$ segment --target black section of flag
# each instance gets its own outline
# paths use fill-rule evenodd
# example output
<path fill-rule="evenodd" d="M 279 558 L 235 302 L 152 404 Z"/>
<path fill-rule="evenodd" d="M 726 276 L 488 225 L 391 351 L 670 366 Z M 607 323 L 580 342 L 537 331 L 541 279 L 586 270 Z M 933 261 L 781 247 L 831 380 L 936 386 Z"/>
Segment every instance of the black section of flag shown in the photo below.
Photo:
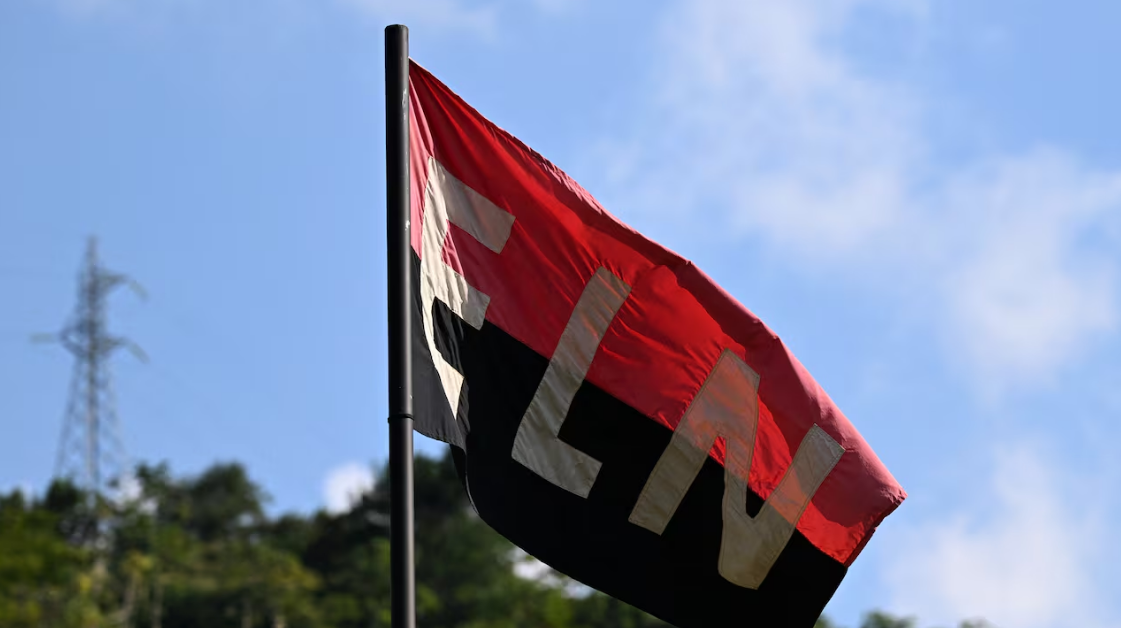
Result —
<path fill-rule="evenodd" d="M 487 321 L 479 331 L 469 327 L 438 300 L 433 305 L 437 348 L 465 377 L 458 419 L 453 421 L 424 337 L 418 296 L 414 313 L 414 388 L 417 430 L 463 450 L 459 465 L 474 507 L 487 523 L 531 555 L 579 581 L 683 628 L 707 628 L 725 625 L 810 628 L 844 577 L 847 568 L 815 547 L 797 530 L 758 590 L 745 589 L 726 581 L 716 570 L 721 539 L 724 469 L 709 458 L 661 536 L 627 521 L 647 478 L 671 439 L 672 431 L 585 381 L 575 396 L 559 438 L 603 463 L 599 475 L 586 500 L 552 484 L 510 457 L 517 428 L 546 370 L 548 360 Z M 764 500 L 748 491 L 748 512 L 755 516 Z M 418 285 L 419 260 L 413 254 L 414 285 Z"/>

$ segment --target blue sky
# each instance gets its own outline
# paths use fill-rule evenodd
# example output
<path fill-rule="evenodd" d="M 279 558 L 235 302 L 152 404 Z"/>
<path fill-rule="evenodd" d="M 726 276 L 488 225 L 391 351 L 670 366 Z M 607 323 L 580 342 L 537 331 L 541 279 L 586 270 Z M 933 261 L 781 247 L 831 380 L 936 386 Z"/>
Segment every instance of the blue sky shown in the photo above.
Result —
<path fill-rule="evenodd" d="M 1113 541 L 1121 511 L 1121 425 L 1121 133 L 1112 122 L 1121 98 L 1110 64 L 1121 54 L 1116 3 L 937 2 L 933 0 L 720 0 L 596 3 L 586 0 L 323 0 L 8 0 L 0 5 L 0 294 L 0 487 L 44 487 L 52 470 L 71 360 L 60 348 L 28 344 L 30 333 L 58 329 L 70 311 L 85 236 L 97 233 L 108 265 L 133 274 L 152 295 L 146 303 L 121 292 L 112 301 L 112 327 L 138 341 L 153 358 L 146 367 L 121 354 L 114 371 L 126 447 L 136 460 L 168 460 L 180 472 L 196 472 L 215 460 L 242 459 L 271 492 L 275 512 L 337 504 L 346 488 L 368 482 L 368 463 L 385 460 L 382 27 L 400 19 L 411 26 L 413 56 L 493 120 L 553 160 L 626 222 L 694 261 L 778 332 L 853 421 L 910 494 L 854 565 L 828 611 L 850 627 L 872 606 L 920 616 L 926 626 L 982 614 L 1005 628 L 1121 627 L 1121 551 Z"/>

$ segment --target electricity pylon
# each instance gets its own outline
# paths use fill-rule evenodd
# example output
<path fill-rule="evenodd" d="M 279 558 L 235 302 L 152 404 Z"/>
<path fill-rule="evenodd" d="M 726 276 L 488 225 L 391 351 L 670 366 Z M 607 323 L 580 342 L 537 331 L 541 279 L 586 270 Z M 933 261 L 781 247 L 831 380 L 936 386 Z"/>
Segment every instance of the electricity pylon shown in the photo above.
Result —
<path fill-rule="evenodd" d="M 78 299 L 73 315 L 59 333 L 35 335 L 34 340 L 57 342 L 73 355 L 75 359 L 56 462 L 55 477 L 69 479 L 92 494 L 106 496 L 115 491 L 127 470 L 127 462 L 121 438 L 109 364 L 110 357 L 117 349 L 126 348 L 144 363 L 148 360 L 140 347 L 126 338 L 110 335 L 107 329 L 107 297 L 116 287 L 128 286 L 142 298 L 146 296 L 142 287 L 126 275 L 109 271 L 103 267 L 99 258 L 96 237 L 89 237 L 84 266 L 79 276 Z"/>

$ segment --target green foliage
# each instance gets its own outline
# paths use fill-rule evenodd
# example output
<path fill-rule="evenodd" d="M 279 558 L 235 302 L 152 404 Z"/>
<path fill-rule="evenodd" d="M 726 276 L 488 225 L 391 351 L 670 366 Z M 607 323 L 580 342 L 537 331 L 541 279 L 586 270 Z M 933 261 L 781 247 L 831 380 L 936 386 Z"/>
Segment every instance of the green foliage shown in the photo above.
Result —
<path fill-rule="evenodd" d="M 64 518 L 75 510 L 73 502 L 42 504 L 27 501 L 20 492 L 0 497 L 0 625 L 11 628 L 36 627 L 43 625 L 80 628 L 97 624 L 101 618 L 93 596 L 93 565 L 89 553 L 69 542 L 67 538 L 72 531 L 69 527 L 74 522 Z M 53 486 L 47 495 L 58 497 L 59 491 Z"/>
<path fill-rule="evenodd" d="M 217 464 L 195 477 L 174 477 L 166 464 L 137 467 L 138 492 L 128 503 L 111 503 L 65 482 L 54 482 L 39 501 L 17 492 L 0 496 L 0 626 L 7 628 L 327 628 L 377 628 L 390 626 L 390 600 L 387 483 L 380 483 L 343 514 L 265 516 L 266 494 L 238 463 Z M 440 460 L 418 456 L 415 468 L 418 624 L 430 628 L 664 628 L 669 625 L 607 596 L 573 588 L 573 583 L 553 571 L 537 581 L 517 576 L 515 562 L 529 559 L 480 520 L 472 510 L 449 455 Z M 876 612 L 868 615 L 860 628 L 914 628 L 915 622 Z M 960 628 L 992 628 L 983 623 L 964 623 Z M 823 617 L 816 628 L 837 628 Z"/>
<path fill-rule="evenodd" d="M 879 611 L 874 611 L 866 615 L 861 625 L 861 628 L 915 628 L 915 620 L 912 618 L 898 618 Z"/>

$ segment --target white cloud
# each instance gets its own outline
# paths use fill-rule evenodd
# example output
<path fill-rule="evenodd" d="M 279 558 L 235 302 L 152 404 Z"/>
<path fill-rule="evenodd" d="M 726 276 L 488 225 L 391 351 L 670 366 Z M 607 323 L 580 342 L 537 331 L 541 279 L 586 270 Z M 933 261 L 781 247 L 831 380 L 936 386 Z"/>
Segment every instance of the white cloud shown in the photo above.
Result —
<path fill-rule="evenodd" d="M 921 146 L 912 122 L 918 113 L 915 101 L 900 90 L 860 78 L 843 61 L 842 56 L 822 43 L 843 28 L 845 15 L 856 2 L 736 2 L 706 0 L 681 4 L 670 12 L 664 29 L 667 55 L 658 69 L 656 125 L 643 124 L 647 132 L 633 151 L 660 159 L 643 170 L 657 189 L 672 185 L 687 207 L 706 201 L 723 210 L 725 219 L 745 231 L 762 232 L 784 246 L 798 246 L 804 253 L 852 251 L 897 229 L 902 202 Z"/>
<path fill-rule="evenodd" d="M 890 11 L 919 38 L 927 20 L 925 4 L 872 0 L 683 0 L 670 7 L 646 109 L 635 113 L 635 136 L 607 148 L 606 167 L 626 211 L 655 211 L 665 220 L 748 237 L 812 273 L 838 271 L 888 287 L 903 313 L 926 307 L 925 321 L 945 343 L 947 358 L 987 397 L 1011 388 L 1046 384 L 1117 330 L 1119 319 L 1121 172 L 1095 170 L 1069 151 L 1047 146 L 1011 153 L 982 153 L 951 163 L 938 157 L 930 107 L 917 86 L 888 81 L 865 72 L 841 45 L 857 10 Z M 911 527 L 904 542 L 882 549 L 892 556 L 887 581 L 897 613 L 919 615 L 926 624 L 954 625 L 963 618 L 983 616 L 1003 628 L 1102 627 L 1117 616 L 1109 601 L 1119 592 L 1107 576 L 1118 555 L 1098 523 L 1115 480 L 1067 474 L 1034 449 L 1020 446 L 996 456 L 992 482 L 961 487 L 965 498 L 951 514 Z"/>
<path fill-rule="evenodd" d="M 132 501 L 141 498 L 143 486 L 134 474 L 128 473 L 121 478 L 118 490 L 119 498 L 125 501 Z"/>
<path fill-rule="evenodd" d="M 562 589 L 567 596 L 574 597 L 582 597 L 590 594 L 592 589 L 559 573 L 546 564 L 530 556 L 518 547 L 512 551 L 513 567 L 514 574 L 523 579 L 537 582 L 548 587 Z"/>
<path fill-rule="evenodd" d="M 935 295 L 930 320 L 983 395 L 1046 381 L 1079 358 L 1096 340 L 1117 330 L 1118 223 L 1121 218 L 1121 173 L 1094 171 L 1063 151 L 1045 147 L 1024 154 L 982 155 L 962 165 L 949 165 L 930 156 L 937 144 L 927 127 L 929 113 L 922 97 L 914 89 L 863 73 L 840 44 L 857 9 L 893 12 L 918 38 L 928 13 L 925 3 L 896 0 L 699 0 L 674 4 L 665 19 L 663 57 L 658 61 L 648 109 L 637 116 L 640 133 L 607 149 L 608 171 L 619 189 L 642 191 L 627 203 L 627 209 L 659 212 L 665 218 L 753 236 L 788 258 L 821 270 L 851 264 L 859 273 L 892 283 L 929 286 Z"/>
<path fill-rule="evenodd" d="M 1057 628 L 1079 626 L 1087 628 L 1107 626 L 1108 593 L 1100 590 L 1094 573 L 1109 563 L 1110 541 L 1098 523 L 1102 487 L 1091 478 L 1075 478 L 1050 465 L 1040 451 L 1022 445 L 997 454 L 991 483 L 963 487 L 963 508 L 970 508 L 973 500 L 984 499 L 991 513 L 981 521 L 961 513 L 908 531 L 894 549 L 888 546 L 889 564 L 887 579 L 893 595 L 893 611 L 921 616 L 925 622 L 952 623 L 963 617 L 983 617 L 1001 628 Z"/>
<path fill-rule="evenodd" d="M 144 498 L 143 485 L 133 473 L 127 473 L 120 480 L 115 496 L 116 503 L 120 506 L 134 506 L 141 512 L 148 515 L 154 515 L 158 508 L 157 500 L 150 498 Z"/>
<path fill-rule="evenodd" d="M 445 31 L 464 31 L 487 37 L 494 34 L 497 21 L 497 9 L 492 5 L 473 7 L 459 0 L 338 0 L 344 4 L 384 22 L 402 23 L 412 27 L 423 27 Z"/>
<path fill-rule="evenodd" d="M 375 477 L 371 468 L 367 465 L 356 462 L 350 462 L 334 469 L 329 472 L 323 484 L 323 499 L 328 512 L 337 514 L 348 510 L 358 501 L 362 494 L 373 489 L 375 484 Z"/>
<path fill-rule="evenodd" d="M 1115 331 L 1118 322 L 1117 257 L 1088 239 L 1118 217 L 1121 206 L 1121 173 L 1093 172 L 1067 155 L 1053 151 L 1042 151 L 1018 157 L 1002 159 L 956 176 L 948 186 L 947 217 L 938 226 L 945 231 L 934 236 L 953 257 L 945 266 L 941 278 L 949 309 L 951 328 L 964 343 L 970 360 L 990 382 L 1013 377 L 1029 381 L 1045 380 L 1057 366 L 1073 362 L 1092 339 Z"/>
<path fill-rule="evenodd" d="M 555 572 L 546 564 L 528 555 L 522 550 L 516 548 L 513 552 L 514 564 L 513 571 L 519 577 L 527 580 L 536 581 L 542 581 L 551 577 L 555 577 Z"/>

